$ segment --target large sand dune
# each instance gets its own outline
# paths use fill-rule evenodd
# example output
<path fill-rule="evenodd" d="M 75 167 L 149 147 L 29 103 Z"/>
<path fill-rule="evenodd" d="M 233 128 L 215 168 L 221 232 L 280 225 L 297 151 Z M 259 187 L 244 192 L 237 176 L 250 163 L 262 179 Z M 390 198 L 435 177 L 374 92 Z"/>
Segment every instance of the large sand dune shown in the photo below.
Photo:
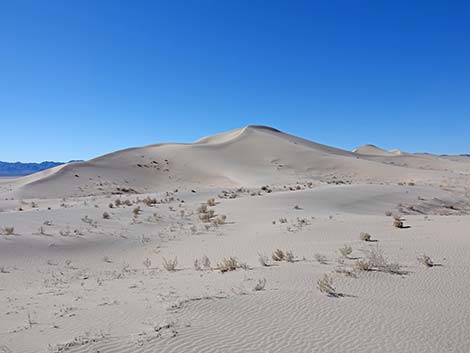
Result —
<path fill-rule="evenodd" d="M 469 157 L 387 152 L 371 145 L 351 152 L 311 142 L 267 127 L 249 126 L 184 144 L 160 144 L 114 152 L 88 161 L 61 166 L 22 178 L 0 179 L 0 352 L 182 352 L 332 352 L 387 352 L 469 352 L 470 304 L 468 298 L 470 254 L 470 161 Z M 319 292 L 317 282 L 326 273 L 333 279 L 336 295 Z M 359 261 L 370 261 L 370 253 L 385 255 L 385 262 L 366 271 Z M 240 269 L 222 272 L 223 258 L 236 256 Z M 270 255 L 277 249 L 293 252 L 290 261 L 274 261 Z M 404 228 L 395 228 L 390 213 L 405 216 Z M 195 269 L 194 262 L 205 255 L 212 261 L 202 270 Z M 428 267 L 416 260 L 424 254 L 431 256 L 437 266 Z M 178 259 L 175 271 L 165 269 L 164 260 Z M 360 232 L 370 232 L 373 241 L 360 240 Z M 352 252 L 344 257 L 337 249 L 350 246 Z"/>

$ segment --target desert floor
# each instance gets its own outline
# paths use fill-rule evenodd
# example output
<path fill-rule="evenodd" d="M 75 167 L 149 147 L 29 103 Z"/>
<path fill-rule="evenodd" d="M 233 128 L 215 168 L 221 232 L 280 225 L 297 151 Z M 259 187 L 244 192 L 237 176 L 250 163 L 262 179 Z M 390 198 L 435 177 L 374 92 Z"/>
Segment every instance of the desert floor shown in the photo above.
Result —
<path fill-rule="evenodd" d="M 54 181 L 60 190 L 67 189 L 59 169 L 56 181 L 46 172 L 44 183 L 38 176 L 1 181 L 0 189 L 0 352 L 335 352 L 468 352 L 470 347 L 470 301 L 468 297 L 470 281 L 470 233 L 469 198 L 464 189 L 469 163 L 455 158 L 462 166 L 458 173 L 446 170 L 448 159 L 438 159 L 446 166 L 439 170 L 417 168 L 406 171 L 406 179 L 413 173 L 424 178 L 437 173 L 436 182 L 409 182 L 359 178 L 344 183 L 318 178 L 309 179 L 290 172 L 291 183 L 235 187 L 186 184 L 179 188 L 170 183 L 165 191 L 112 194 L 106 190 L 92 194 L 82 185 L 83 195 L 55 196 Z M 319 290 L 325 273 L 333 283 L 325 293 Z M 393 214 L 404 217 L 404 228 L 395 228 Z M 276 262 L 272 256 L 278 248 L 288 257 Z M 442 185 L 440 173 L 449 173 L 449 183 Z M 429 267 L 422 263 L 424 254 L 433 260 Z M 360 238 L 363 231 L 371 235 L 369 242 Z M 100 165 L 96 174 L 108 179 Z M 385 164 L 368 158 L 363 163 Z M 231 256 L 233 268 L 226 268 Z M 88 164 L 87 173 L 93 173 Z"/>

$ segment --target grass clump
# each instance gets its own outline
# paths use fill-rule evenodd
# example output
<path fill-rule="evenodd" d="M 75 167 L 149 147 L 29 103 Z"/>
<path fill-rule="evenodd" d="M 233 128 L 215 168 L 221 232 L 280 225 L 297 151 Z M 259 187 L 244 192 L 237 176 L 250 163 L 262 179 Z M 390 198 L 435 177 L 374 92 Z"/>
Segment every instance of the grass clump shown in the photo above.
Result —
<path fill-rule="evenodd" d="M 238 261 L 235 257 L 225 257 L 221 262 L 217 264 L 217 269 L 219 270 L 223 273 L 231 271 L 234 271 L 241 267 L 239 262 Z"/>
<path fill-rule="evenodd" d="M 162 264 L 164 269 L 170 272 L 171 272 L 175 271 L 178 263 L 177 258 L 177 257 L 172 258 L 174 259 L 169 259 L 163 258 L 163 262 Z"/>
<path fill-rule="evenodd" d="M 325 293 L 329 296 L 337 297 L 339 296 L 337 292 L 335 286 L 334 288 L 333 278 L 327 274 L 324 274 L 321 278 L 317 280 L 317 287 L 321 293 Z"/>

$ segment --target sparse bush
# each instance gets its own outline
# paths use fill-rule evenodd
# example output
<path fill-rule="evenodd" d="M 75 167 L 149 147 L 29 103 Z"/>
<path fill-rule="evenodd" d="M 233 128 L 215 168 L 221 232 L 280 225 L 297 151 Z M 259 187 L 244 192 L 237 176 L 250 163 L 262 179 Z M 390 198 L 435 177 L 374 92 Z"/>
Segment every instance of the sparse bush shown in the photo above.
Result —
<path fill-rule="evenodd" d="M 225 272 L 237 270 L 239 267 L 240 269 L 240 264 L 236 258 L 234 257 L 225 257 L 221 262 L 217 264 L 217 269 L 219 270 L 223 273 Z"/>
<path fill-rule="evenodd" d="M 81 219 L 84 223 L 86 223 L 95 228 L 97 227 L 97 222 L 90 218 L 86 215 Z"/>
<path fill-rule="evenodd" d="M 254 288 L 252 289 L 255 291 L 259 291 L 264 290 L 266 283 L 266 279 L 264 278 L 260 279 L 258 279 L 258 281 Z"/>
<path fill-rule="evenodd" d="M 286 255 L 283 250 L 279 249 L 277 249 L 273 252 L 272 257 L 272 259 L 275 261 L 281 261 L 285 260 Z"/>
<path fill-rule="evenodd" d="M 348 258 L 349 256 L 352 252 L 352 247 L 348 245 L 345 245 L 341 248 L 337 250 L 341 253 L 340 254 L 345 258 Z"/>
<path fill-rule="evenodd" d="M 355 262 L 354 266 L 356 270 L 367 271 L 376 271 L 389 273 L 400 274 L 406 273 L 401 269 L 401 266 L 397 263 L 393 263 L 388 261 L 385 257 L 382 250 L 378 246 L 369 250 L 365 250 L 365 258 Z"/>
<path fill-rule="evenodd" d="M 268 256 L 265 255 L 261 253 L 258 253 L 258 258 L 259 262 L 262 266 L 266 267 L 270 265 L 269 263 L 269 259 Z"/>
<path fill-rule="evenodd" d="M 112 263 L 112 261 L 108 256 L 104 256 L 103 259 L 104 262 L 108 263 Z"/>
<path fill-rule="evenodd" d="M 150 269 L 152 264 L 151 260 L 148 258 L 147 258 L 143 261 L 143 265 L 148 269 Z"/>
<path fill-rule="evenodd" d="M 210 198 L 212 199 L 208 199 L 207 202 L 207 206 L 211 206 L 211 207 L 216 205 L 216 202 L 214 198 Z"/>
<path fill-rule="evenodd" d="M 142 207 L 138 206 L 134 208 L 132 212 L 133 212 L 134 217 L 137 217 L 141 212 L 141 208 Z"/>
<path fill-rule="evenodd" d="M 176 270 L 177 264 L 177 257 L 175 257 L 172 261 L 171 259 L 167 260 L 166 258 L 163 258 L 163 266 L 167 271 L 171 272 Z"/>
<path fill-rule="evenodd" d="M 194 267 L 196 271 L 210 270 L 211 268 L 211 263 L 209 258 L 205 255 L 203 255 L 201 259 L 197 258 L 194 260 Z"/>
<path fill-rule="evenodd" d="M 208 209 L 207 204 L 202 204 L 197 208 L 197 212 L 201 214 L 207 213 Z"/>
<path fill-rule="evenodd" d="M 435 266 L 435 264 L 434 262 L 430 257 L 425 254 L 423 254 L 417 258 L 418 262 L 419 262 L 427 267 L 431 267 Z"/>
<path fill-rule="evenodd" d="M 279 222 L 282 224 L 284 224 L 288 222 L 287 218 L 279 218 Z"/>
<path fill-rule="evenodd" d="M 321 254 L 318 254 L 318 253 L 314 255 L 314 259 L 320 263 L 321 264 L 326 264 L 327 262 L 327 257 Z"/>
<path fill-rule="evenodd" d="M 385 214 L 385 216 L 389 216 L 388 217 L 392 216 L 393 212 L 392 214 L 392 211 L 386 211 Z"/>
<path fill-rule="evenodd" d="M 114 209 L 114 204 L 113 203 L 109 203 L 108 206 L 108 207 L 112 209 L 113 207 Z"/>
<path fill-rule="evenodd" d="M 333 282 L 333 278 L 327 274 L 324 274 L 323 277 L 317 280 L 317 286 L 320 292 L 325 293 L 330 296 L 337 297 L 338 295 L 334 286 Z"/>
<path fill-rule="evenodd" d="M 361 232 L 360 235 L 360 240 L 365 241 L 371 241 L 371 236 L 370 234 L 365 232 Z"/>
<path fill-rule="evenodd" d="M 116 207 L 120 207 L 122 204 L 122 203 L 121 199 L 116 199 L 115 202 L 114 201 Z"/>
<path fill-rule="evenodd" d="M 5 235 L 13 235 L 15 234 L 15 230 L 14 227 L 10 226 L 7 226 L 3 227 L 3 229 L 2 233 Z"/>
<path fill-rule="evenodd" d="M 102 215 L 102 218 L 105 219 L 110 219 L 110 214 L 108 212 L 104 212 Z"/>
<path fill-rule="evenodd" d="M 394 227 L 399 228 L 404 228 L 404 220 L 401 216 L 397 215 L 395 215 L 393 219 L 393 223 Z"/>
<path fill-rule="evenodd" d="M 285 260 L 288 262 L 294 262 L 294 255 L 292 251 L 286 251 L 285 256 Z"/>
<path fill-rule="evenodd" d="M 142 200 L 142 201 L 146 206 L 151 207 L 158 203 L 157 199 L 155 198 L 147 197 Z"/>

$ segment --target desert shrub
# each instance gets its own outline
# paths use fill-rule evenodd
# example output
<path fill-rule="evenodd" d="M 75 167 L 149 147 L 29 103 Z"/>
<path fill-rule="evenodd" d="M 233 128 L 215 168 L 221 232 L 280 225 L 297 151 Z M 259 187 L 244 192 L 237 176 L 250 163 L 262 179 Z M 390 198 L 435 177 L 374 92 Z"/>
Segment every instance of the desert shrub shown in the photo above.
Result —
<path fill-rule="evenodd" d="M 158 203 L 157 199 L 155 198 L 147 197 L 142 200 L 142 201 L 146 206 L 151 207 Z"/>
<path fill-rule="evenodd" d="M 105 219 L 110 219 L 110 214 L 108 212 L 104 212 L 102 215 L 102 218 Z"/>
<path fill-rule="evenodd" d="M 103 258 L 102 258 L 104 262 L 108 263 L 112 263 L 112 260 L 107 256 L 103 256 Z"/>
<path fill-rule="evenodd" d="M 225 215 L 221 215 L 217 217 L 212 221 L 217 225 L 222 225 L 226 223 L 226 220 L 227 216 Z"/>
<path fill-rule="evenodd" d="M 208 199 L 206 203 L 207 203 L 207 206 L 215 206 L 216 204 L 216 202 L 214 198 L 210 198 L 212 199 Z"/>
<path fill-rule="evenodd" d="M 314 259 L 320 263 L 321 264 L 326 264 L 327 262 L 327 257 L 321 254 L 318 254 L 318 253 L 314 255 Z"/>
<path fill-rule="evenodd" d="M 426 266 L 427 267 L 431 267 L 435 266 L 435 264 L 433 260 L 428 256 L 425 253 L 417 258 L 418 262 Z"/>
<path fill-rule="evenodd" d="M 288 222 L 287 218 L 279 218 L 279 222 L 282 224 L 284 224 Z"/>
<path fill-rule="evenodd" d="M 85 223 L 86 223 L 95 228 L 97 227 L 97 222 L 94 220 L 90 218 L 86 215 L 80 219 Z"/>
<path fill-rule="evenodd" d="M 148 269 L 150 269 L 152 264 L 151 260 L 148 258 L 147 258 L 143 261 L 143 265 Z"/>
<path fill-rule="evenodd" d="M 177 266 L 177 257 L 173 258 L 175 259 L 171 259 L 167 260 L 166 258 L 163 258 L 163 262 L 162 264 L 164 268 L 165 269 L 170 272 L 173 271 L 175 271 Z"/>
<path fill-rule="evenodd" d="M 343 257 L 348 258 L 349 256 L 352 252 L 352 247 L 348 245 L 344 245 L 343 247 L 338 249 L 338 250 Z"/>
<path fill-rule="evenodd" d="M 132 206 L 133 204 L 133 202 L 131 200 L 127 199 L 123 201 L 122 204 L 126 206 Z"/>
<path fill-rule="evenodd" d="M 292 251 L 286 251 L 285 256 L 285 260 L 288 262 L 294 262 L 294 255 Z"/>
<path fill-rule="evenodd" d="M 400 274 L 404 274 L 405 272 L 401 270 L 401 266 L 397 263 L 389 262 L 387 258 L 384 256 L 383 251 L 378 247 L 376 247 L 365 251 L 365 258 L 356 261 L 354 265 L 356 270 L 369 271 L 376 271 L 389 273 Z"/>
<path fill-rule="evenodd" d="M 108 206 L 108 207 L 112 209 L 113 207 L 114 209 L 114 204 L 113 203 L 109 203 Z"/>
<path fill-rule="evenodd" d="M 261 253 L 258 253 L 258 258 L 259 262 L 262 266 L 266 267 L 270 265 L 269 263 L 269 259 L 268 256 L 265 255 Z"/>
<path fill-rule="evenodd" d="M 360 240 L 367 241 L 371 241 L 371 236 L 370 234 L 365 232 L 361 232 L 360 235 Z"/>
<path fill-rule="evenodd" d="M 283 250 L 279 249 L 277 249 L 273 252 L 272 257 L 272 259 L 275 261 L 281 261 L 285 260 L 286 255 Z"/>
<path fill-rule="evenodd" d="M 203 255 L 201 259 L 197 258 L 194 260 L 194 267 L 196 271 L 210 270 L 211 268 L 211 263 L 209 258 L 205 255 Z"/>
<path fill-rule="evenodd" d="M 137 217 L 141 212 L 141 208 L 142 207 L 138 206 L 136 207 L 132 210 L 134 217 Z"/>
<path fill-rule="evenodd" d="M 404 220 L 401 216 L 397 215 L 396 214 L 393 218 L 393 223 L 394 227 L 399 228 L 404 228 Z"/>
<path fill-rule="evenodd" d="M 388 217 L 392 216 L 393 212 L 392 214 L 392 211 L 386 211 L 385 214 L 385 216 L 389 216 Z"/>
<path fill-rule="evenodd" d="M 325 293 L 330 296 L 334 296 L 334 297 L 338 296 L 337 291 L 336 293 L 336 288 L 334 287 L 333 278 L 327 274 L 324 274 L 321 278 L 317 280 L 317 288 L 318 288 L 320 292 Z"/>
<path fill-rule="evenodd" d="M 121 199 L 116 199 L 115 202 L 114 201 L 116 207 L 120 207 L 122 204 L 122 203 Z"/>
<path fill-rule="evenodd" d="M 266 279 L 264 278 L 260 279 L 258 279 L 258 281 L 254 288 L 252 289 L 255 291 L 259 291 L 264 290 L 266 283 Z"/>
<path fill-rule="evenodd" d="M 201 214 L 207 213 L 208 209 L 207 204 L 202 204 L 197 208 L 197 212 Z"/>
<path fill-rule="evenodd" d="M 218 269 L 223 273 L 225 272 L 237 270 L 239 267 L 240 269 L 240 264 L 236 258 L 234 257 L 225 257 L 221 262 L 217 264 L 217 269 Z"/>
<path fill-rule="evenodd" d="M 13 235 L 15 234 L 15 230 L 14 227 L 10 226 L 6 226 L 4 227 L 3 228 L 2 233 L 5 235 Z"/>

